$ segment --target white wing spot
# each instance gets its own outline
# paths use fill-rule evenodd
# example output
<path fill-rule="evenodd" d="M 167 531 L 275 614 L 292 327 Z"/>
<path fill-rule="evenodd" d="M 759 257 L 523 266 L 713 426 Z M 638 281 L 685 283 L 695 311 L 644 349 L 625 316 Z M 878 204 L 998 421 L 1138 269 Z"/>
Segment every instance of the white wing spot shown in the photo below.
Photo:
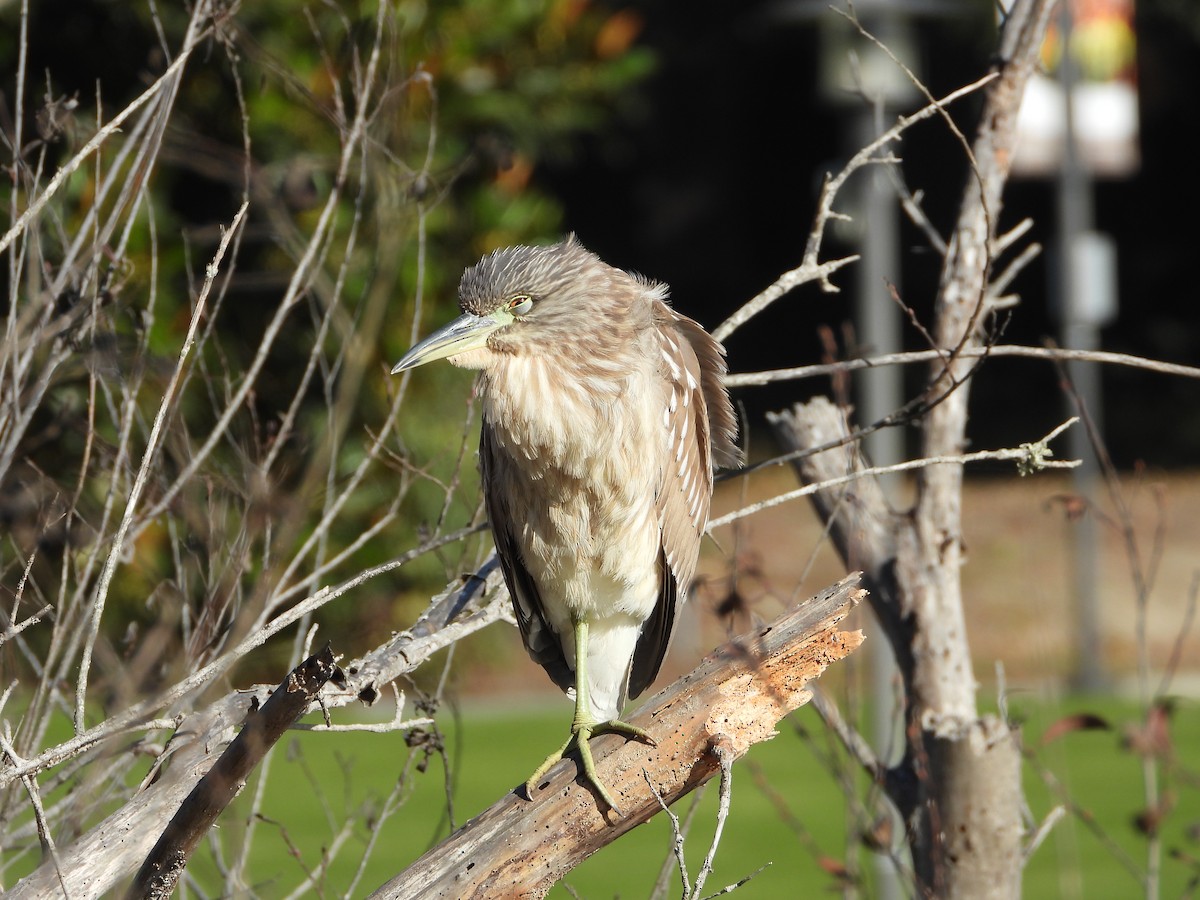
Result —
<path fill-rule="evenodd" d="M 663 357 L 670 369 L 673 378 L 678 379 L 681 373 L 679 367 L 672 356 L 665 347 L 661 351 Z"/>

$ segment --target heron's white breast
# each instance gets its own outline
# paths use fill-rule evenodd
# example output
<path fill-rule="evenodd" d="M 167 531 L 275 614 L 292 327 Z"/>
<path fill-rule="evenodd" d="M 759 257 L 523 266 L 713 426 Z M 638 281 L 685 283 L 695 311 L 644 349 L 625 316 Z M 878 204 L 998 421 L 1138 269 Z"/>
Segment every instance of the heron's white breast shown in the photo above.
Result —
<path fill-rule="evenodd" d="M 658 597 L 660 529 L 655 501 L 664 442 L 659 404 L 646 402 L 659 387 L 651 372 L 592 369 L 586 376 L 530 355 L 508 359 L 502 370 L 488 371 L 484 394 L 485 415 L 500 446 L 513 461 L 504 476 L 512 481 L 512 505 L 518 538 L 527 567 L 537 582 L 547 607 L 564 606 L 563 613 L 621 613 L 642 620 L 650 614 Z"/>

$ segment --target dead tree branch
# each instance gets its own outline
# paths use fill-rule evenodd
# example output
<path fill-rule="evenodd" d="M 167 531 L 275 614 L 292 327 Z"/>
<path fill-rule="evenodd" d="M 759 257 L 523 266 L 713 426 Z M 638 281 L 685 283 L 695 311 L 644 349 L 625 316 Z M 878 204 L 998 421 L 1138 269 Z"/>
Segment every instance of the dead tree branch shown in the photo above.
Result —
<path fill-rule="evenodd" d="M 867 468 L 843 413 L 827 401 L 818 400 L 774 417 L 772 422 L 803 483 L 818 486 L 813 501 L 848 569 L 862 569 L 873 607 L 892 647 L 905 689 L 907 729 L 904 757 L 881 780 L 907 824 L 919 892 L 930 896 L 1008 898 L 1020 896 L 1023 827 L 1018 737 L 1001 718 L 979 715 L 961 591 L 962 463 L 918 468 L 916 505 L 903 513 L 892 511 L 872 476 L 860 477 Z M 996 226 L 1012 154 L 1017 110 L 1054 6 L 1053 0 L 1018 0 L 1005 22 L 997 77 L 987 85 L 984 109 L 971 150 L 971 169 L 945 259 L 935 305 L 934 354 L 928 394 L 942 398 L 924 412 L 922 458 L 961 457 L 965 446 L 969 381 L 985 349 L 984 328 L 993 309 L 992 264 L 997 249 Z M 823 484 L 840 478 L 841 486 Z"/>
<path fill-rule="evenodd" d="M 885 787 L 907 822 L 919 891 L 937 897 L 1017 897 L 1020 893 L 1022 839 L 1020 757 L 1017 737 L 1003 720 L 978 714 L 961 589 L 962 541 L 962 464 L 919 468 L 915 507 L 901 515 L 890 510 L 877 486 L 866 483 L 818 492 L 815 502 L 849 568 L 862 568 L 876 611 L 893 647 L 906 691 L 907 722 L 905 757 L 886 775 Z M 1013 152 L 1017 112 L 1055 5 L 1054 0 L 1017 0 L 1005 21 L 995 79 L 986 87 L 984 108 L 969 152 L 971 167 L 941 273 L 932 332 L 936 343 L 928 394 L 941 399 L 924 412 L 922 458 L 961 456 L 965 447 L 969 382 L 978 363 L 972 359 L 984 346 L 984 329 L 993 310 L 991 285 L 997 222 Z M 801 452 L 849 438 L 852 429 L 831 405 L 813 403 L 776 419 L 776 429 L 789 451 Z M 812 483 L 865 468 L 857 450 L 843 447 L 795 461 L 802 480 Z"/>
<path fill-rule="evenodd" d="M 829 281 L 829 277 L 839 269 L 858 260 L 858 254 L 821 263 L 819 257 L 826 228 L 830 219 L 846 217 L 833 209 L 835 198 L 847 179 L 856 171 L 879 160 L 877 154 L 887 145 L 898 140 L 910 126 L 938 114 L 945 114 L 944 107 L 963 97 L 974 93 L 996 77 L 993 73 L 956 91 L 938 100 L 931 100 L 928 105 L 912 115 L 900 117 L 896 124 L 855 154 L 836 175 L 827 176 L 820 195 L 815 222 L 809 235 L 801 265 L 783 274 L 712 331 L 718 341 L 726 341 L 732 333 L 785 294 L 803 284 L 817 280 L 825 292 L 834 292 L 838 289 Z"/>
<path fill-rule="evenodd" d="M 909 703 L 917 689 L 914 674 L 932 651 L 918 641 L 921 622 L 914 614 L 908 578 L 913 523 L 909 513 L 891 510 L 875 477 L 846 478 L 867 468 L 856 444 L 847 445 L 802 457 L 794 464 L 802 482 L 819 487 L 811 498 L 846 566 L 861 569 L 871 605 L 893 650 Z M 964 740 L 923 733 L 914 723 L 907 731 L 908 742 L 902 760 L 888 769 L 868 754 L 855 754 L 871 778 L 881 783 L 902 817 L 914 827 L 924 822 L 935 778 L 946 774 L 937 766 L 950 765 L 949 755 L 962 753 L 960 763 L 971 779 L 981 779 L 987 765 L 995 765 L 995 783 L 985 787 L 953 775 L 954 790 L 973 785 L 978 794 L 956 798 L 946 810 L 938 807 L 944 834 L 947 821 L 963 824 L 968 830 L 955 839 L 960 842 L 999 834 L 1011 840 L 1016 858 L 1007 853 L 983 854 L 1012 866 L 1019 886 L 1020 793 L 1019 786 L 1019 748 L 1004 722 L 990 718 L 979 722 Z M 768 418 L 784 448 L 826 446 L 849 436 L 851 428 L 843 412 L 826 398 L 820 397 Z M 914 853 L 914 867 L 923 878 L 921 863 L 932 858 L 927 848 Z M 963 847 L 937 844 L 940 851 L 961 853 Z M 948 813 L 962 813 L 967 819 L 947 819 Z M 988 849 L 993 852 L 1010 844 L 1007 840 Z M 987 799 L 979 800 L 978 791 L 987 790 Z M 1004 879 L 992 881 L 1003 886 Z"/>
<path fill-rule="evenodd" d="M 183 720 L 163 752 L 159 763 L 169 761 L 152 785 L 138 793 L 128 802 L 60 852 L 62 870 L 66 889 L 73 900 L 103 896 L 129 875 L 150 850 L 161 828 L 211 765 L 213 759 L 233 737 L 237 726 L 244 716 L 248 703 L 265 701 L 268 692 L 265 686 L 260 690 L 232 694 Z M 53 866 L 44 864 L 7 890 L 6 900 L 27 900 L 58 895 L 64 889 Z"/>
<path fill-rule="evenodd" d="M 839 632 L 835 628 L 863 596 L 857 575 L 852 575 L 768 625 L 728 643 L 709 655 L 696 669 L 652 698 L 630 721 L 647 730 L 657 743 L 656 748 L 608 734 L 591 742 L 600 778 L 612 789 L 625 816 L 601 808 L 593 794 L 576 782 L 576 763 L 571 759 L 558 764 L 547 776 L 548 786 L 533 803 L 515 789 L 373 894 L 373 898 L 406 898 L 512 896 L 543 897 L 550 887 L 585 858 L 663 810 L 656 793 L 669 805 L 722 771 L 717 746 L 740 758 L 753 744 L 773 736 L 776 722 L 812 697 L 806 686 L 831 664 L 853 651 L 863 639 L 860 632 Z"/>
<path fill-rule="evenodd" d="M 127 893 L 127 898 L 161 898 L 170 896 L 195 848 L 221 813 L 242 789 L 249 775 L 288 729 L 306 712 L 322 686 L 334 676 L 336 669 L 333 653 L 328 643 L 323 650 L 307 659 L 291 672 L 261 707 L 252 707 L 238 734 L 188 796 L 172 818 L 142 865 Z"/>
<path fill-rule="evenodd" d="M 135 871 L 149 853 L 164 826 L 232 739 L 247 710 L 266 704 L 272 687 L 262 685 L 231 693 L 210 706 L 181 719 L 159 762 L 163 769 L 152 783 L 60 853 L 62 870 L 72 900 L 102 896 Z M 342 676 L 326 681 L 306 711 L 320 707 L 326 710 L 352 703 L 374 703 L 387 683 L 417 668 L 448 644 L 504 618 L 510 608 L 507 594 L 494 564 L 487 563 L 479 574 L 453 584 L 436 597 L 413 627 L 361 659 L 344 665 Z M 10 888 L 4 900 L 31 900 L 50 895 L 61 890 L 54 865 L 45 863 Z M 27 767 L 28 760 L 9 760 L 17 768 Z"/>

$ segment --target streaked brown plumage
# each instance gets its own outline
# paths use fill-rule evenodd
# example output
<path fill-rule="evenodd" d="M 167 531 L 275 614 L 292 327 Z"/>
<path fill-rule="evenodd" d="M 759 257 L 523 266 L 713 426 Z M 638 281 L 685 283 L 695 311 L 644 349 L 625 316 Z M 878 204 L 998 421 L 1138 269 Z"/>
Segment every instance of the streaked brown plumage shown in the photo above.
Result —
<path fill-rule="evenodd" d="M 566 692 L 578 687 L 572 737 L 530 780 L 528 789 L 572 743 L 578 743 L 587 775 L 610 806 L 613 800 L 595 778 L 587 738 L 608 729 L 645 737 L 617 719 L 626 701 L 647 689 L 658 673 L 694 569 L 708 516 L 714 465 L 737 464 L 736 421 L 723 383 L 723 350 L 698 324 L 674 311 L 666 302 L 667 287 L 607 265 L 572 238 L 551 246 L 506 248 L 487 256 L 463 274 L 459 290 L 463 317 L 414 347 L 393 370 L 398 372 L 438 357 L 480 371 L 483 402 L 480 467 L 491 526 L 525 647 Z M 577 686 L 576 671 L 582 667 L 587 676 Z"/>

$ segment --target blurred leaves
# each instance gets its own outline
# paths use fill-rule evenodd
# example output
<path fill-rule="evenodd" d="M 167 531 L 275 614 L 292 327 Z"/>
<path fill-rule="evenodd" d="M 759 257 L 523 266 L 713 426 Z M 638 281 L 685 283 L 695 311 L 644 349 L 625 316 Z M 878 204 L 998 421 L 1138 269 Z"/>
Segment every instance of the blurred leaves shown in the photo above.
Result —
<path fill-rule="evenodd" d="M 262 339 L 317 229 L 362 97 L 379 7 L 371 4 L 265 2 L 224 5 L 184 72 L 144 194 L 120 200 L 129 219 L 84 261 L 57 268 L 93 211 L 119 218 L 112 194 L 95 206 L 105 177 L 135 185 L 144 174 L 123 147 L 139 138 L 126 128 L 75 174 L 41 220 L 39 270 L 70 285 L 58 301 L 74 322 L 77 355 L 54 371 L 46 401 L 35 413 L 18 455 L 25 464 L 0 475 L 0 515 L 24 554 L 35 546 L 71 550 L 81 565 L 113 487 L 120 497 L 128 473 L 109 468 L 122 456 L 121 399 L 136 398 L 135 422 L 149 421 L 172 369 L 205 266 L 234 210 L 248 195 L 251 217 L 205 321 L 193 379 L 185 385 L 149 495 L 163 491 L 213 429 L 258 353 L 267 360 L 217 448 L 159 521 L 142 529 L 115 581 L 104 630 L 117 640 L 134 623 L 175 616 L 193 653 L 218 644 L 292 551 L 321 531 L 325 558 L 356 542 L 390 506 L 403 479 L 411 483 L 398 524 L 359 548 L 337 571 L 343 575 L 391 557 L 432 531 L 464 525 L 478 514 L 468 377 L 446 366 L 414 378 L 391 455 L 356 486 L 327 527 L 320 524 L 328 500 L 353 478 L 399 390 L 385 370 L 415 335 L 450 316 L 461 269 L 495 246 L 556 238 L 563 230 L 561 206 L 537 182 L 540 161 L 569 157 L 580 133 L 595 133 L 637 108 L 636 83 L 653 68 L 649 52 L 636 46 L 640 16 L 582 0 L 400 0 L 386 6 L 379 72 L 366 102 L 367 140 L 352 163 L 316 267 L 299 286 L 298 302 L 277 340 L 264 349 Z M 176 5 L 47 2 L 30 8 L 22 146 L 30 177 L 44 180 L 109 118 L 152 83 L 178 52 L 190 12 Z M 352 633 L 396 627 L 395 590 L 413 589 L 414 598 L 463 564 L 461 546 L 418 561 L 388 583 L 369 585 L 354 603 L 322 611 Z M 0 124 L 12 139 L 20 5 L 0 8 L 0 54 L 5 104 Z M 100 469 L 84 481 L 75 514 L 53 516 L 87 465 Z M 20 210 L 38 190 L 32 181 L 14 198 L 8 181 L 0 185 L 0 205 Z M 0 571 L 7 586 L 19 560 L 5 554 Z M 42 574 L 47 595 L 55 594 L 52 558 Z M 89 399 L 89 376 L 100 379 L 99 399 Z M 12 287 L 5 280 L 0 313 L 6 312 Z M 88 412 L 97 401 L 111 414 Z"/>

